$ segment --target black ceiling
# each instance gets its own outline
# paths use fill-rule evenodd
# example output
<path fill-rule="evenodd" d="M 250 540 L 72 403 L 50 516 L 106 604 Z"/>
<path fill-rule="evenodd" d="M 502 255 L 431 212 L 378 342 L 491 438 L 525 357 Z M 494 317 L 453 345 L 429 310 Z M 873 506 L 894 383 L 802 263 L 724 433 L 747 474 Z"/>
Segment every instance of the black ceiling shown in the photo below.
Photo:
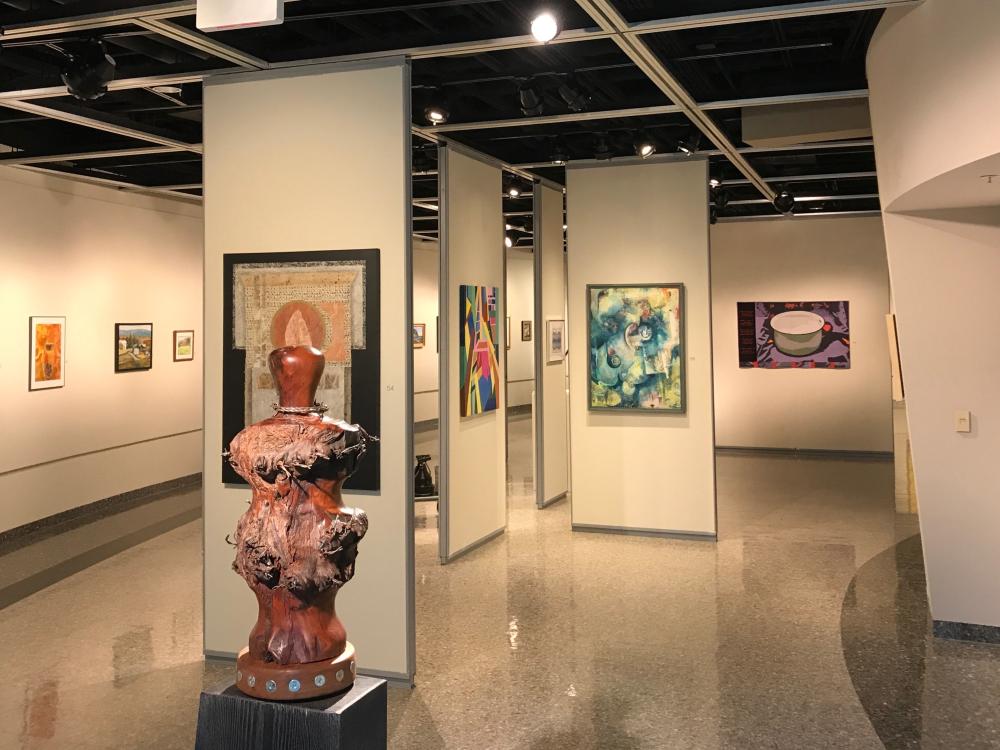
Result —
<path fill-rule="evenodd" d="M 643 34 L 642 39 L 699 104 L 866 89 L 864 55 L 882 10 L 872 9 L 718 25 L 687 23 L 688 28 Z M 567 83 L 583 98 L 588 113 L 672 104 L 611 38 L 589 38 L 584 41 L 440 56 L 415 55 L 412 66 L 414 124 L 423 125 L 423 107 L 442 96 L 448 100 L 449 125 L 523 118 L 517 88 L 528 79 L 541 99 L 544 116 L 571 112 L 558 88 Z M 214 40 L 271 63 L 427 47 L 524 36 L 539 6 L 536 0 L 386 0 L 374 1 L 288 0 L 284 25 L 212 34 Z M 107 19 L 103 27 L 26 34 L 24 25 L 132 9 L 150 14 L 149 0 L 0 0 L 0 103 L 12 93 L 61 86 L 59 75 L 65 56 L 93 37 L 103 39 L 117 64 L 117 80 L 191 74 L 233 68 L 232 62 L 129 20 Z M 52 111 L 0 108 L 0 143 L 12 149 L 0 161 L 109 150 L 158 148 L 129 128 L 177 143 L 198 145 L 201 139 L 201 85 L 196 74 L 192 82 L 112 91 L 97 101 L 81 102 L 67 96 L 30 96 L 29 103 Z M 615 157 L 630 156 L 638 133 L 652 137 L 663 152 L 698 134 L 685 115 L 677 112 L 626 117 L 591 117 L 577 121 L 453 131 L 448 137 L 561 183 L 564 169 L 547 165 L 557 145 L 573 159 L 591 159 L 600 136 Z M 872 145 L 863 142 L 848 146 L 746 152 L 750 165 L 778 190 L 785 186 L 804 199 L 797 212 L 877 209 L 876 194 Z M 33 166 L 146 187 L 163 187 L 196 195 L 201 178 L 200 156 L 190 150 L 37 162 Z M 613 0 L 624 19 L 636 23 L 755 9 L 817 5 L 771 0 Z M 774 214 L 774 210 L 723 156 L 710 154 L 712 175 L 723 181 L 729 198 L 725 216 Z M 552 0 L 544 4 L 559 18 L 562 29 L 596 29 L 596 25 L 573 0 Z M 736 146 L 743 147 L 739 106 L 710 109 L 712 119 Z M 415 136 L 414 171 L 434 172 L 434 146 Z M 193 1 L 154 7 L 181 9 L 166 21 L 194 32 Z M 434 174 L 414 176 L 415 199 L 436 197 Z M 415 229 L 433 232 L 435 211 L 415 207 Z M 508 201 L 509 213 L 530 211 L 530 200 Z M 110 132 L 80 123 L 80 116 L 116 126 Z M 512 216 L 509 223 L 530 227 L 526 217 Z M 699 149 L 710 152 L 716 146 L 703 137 Z"/>

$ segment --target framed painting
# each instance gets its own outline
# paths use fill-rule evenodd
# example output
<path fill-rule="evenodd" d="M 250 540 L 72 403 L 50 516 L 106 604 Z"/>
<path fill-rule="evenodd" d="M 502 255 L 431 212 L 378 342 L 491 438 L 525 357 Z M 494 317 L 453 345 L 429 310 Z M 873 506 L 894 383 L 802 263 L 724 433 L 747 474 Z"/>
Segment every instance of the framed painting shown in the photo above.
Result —
<path fill-rule="evenodd" d="M 30 354 L 29 387 L 30 391 L 58 388 L 65 386 L 65 347 L 66 321 L 65 317 L 33 316 L 29 318 L 29 350 Z"/>
<path fill-rule="evenodd" d="M 794 302 L 737 302 L 739 368 L 770 369 L 849 369 L 851 365 L 849 306 L 848 301 Z"/>
<path fill-rule="evenodd" d="M 423 348 L 425 347 L 426 333 L 426 325 L 422 323 L 413 324 L 412 337 L 412 345 L 414 349 Z"/>
<path fill-rule="evenodd" d="M 459 285 L 459 323 L 460 413 L 462 417 L 475 416 L 498 409 L 499 377 L 499 367 L 497 351 L 498 294 L 497 287 L 469 285 Z"/>
<path fill-rule="evenodd" d="M 153 362 L 153 323 L 115 323 L 115 373 L 151 370 Z"/>
<path fill-rule="evenodd" d="M 552 363 L 564 361 L 565 355 L 565 345 L 566 341 L 565 332 L 565 321 L 558 319 L 551 319 L 546 321 L 546 363 Z"/>
<path fill-rule="evenodd" d="M 274 415 L 275 391 L 266 359 L 273 349 L 293 345 L 310 345 L 323 352 L 326 364 L 315 398 L 327 406 L 330 417 L 361 425 L 375 436 L 380 433 L 380 342 L 379 251 L 375 249 L 225 254 L 223 259 L 224 269 L 222 435 L 221 451 L 226 449 L 234 436 L 246 426 Z M 344 486 L 348 490 L 378 490 L 380 473 L 377 443 Z M 245 484 L 225 459 L 221 459 L 225 483 Z"/>
<path fill-rule="evenodd" d="M 532 321 L 521 321 L 521 341 L 532 341 Z"/>
<path fill-rule="evenodd" d="M 592 410 L 641 411 L 682 413 L 686 410 L 684 288 L 682 284 L 638 284 L 634 285 L 587 285 L 589 353 L 589 381 L 588 408 Z"/>
<path fill-rule="evenodd" d="M 195 332 L 192 330 L 175 330 L 173 333 L 173 361 L 177 362 L 182 361 L 192 361 L 194 358 L 194 340 Z"/>

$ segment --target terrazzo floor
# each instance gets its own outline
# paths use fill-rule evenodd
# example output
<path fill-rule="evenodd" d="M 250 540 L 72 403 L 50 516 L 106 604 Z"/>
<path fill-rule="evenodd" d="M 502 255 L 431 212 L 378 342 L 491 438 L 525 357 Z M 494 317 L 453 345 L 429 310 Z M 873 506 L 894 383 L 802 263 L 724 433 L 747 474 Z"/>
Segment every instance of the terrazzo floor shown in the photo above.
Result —
<path fill-rule="evenodd" d="M 1000 693 L 1000 647 L 930 639 L 916 519 L 894 513 L 891 462 L 734 455 L 719 456 L 719 539 L 718 543 L 570 532 L 568 501 L 536 511 L 527 474 L 530 419 L 511 422 L 510 520 L 507 534 L 444 568 L 437 563 L 435 503 L 417 504 L 418 675 L 416 689 L 391 688 L 389 718 L 391 748 L 505 749 L 760 748 L 999 748 L 997 697 Z M 199 690 L 228 676 L 231 664 L 201 660 L 201 526 L 196 521 L 140 544 L 0 610 L 0 748 L 192 748 Z"/>

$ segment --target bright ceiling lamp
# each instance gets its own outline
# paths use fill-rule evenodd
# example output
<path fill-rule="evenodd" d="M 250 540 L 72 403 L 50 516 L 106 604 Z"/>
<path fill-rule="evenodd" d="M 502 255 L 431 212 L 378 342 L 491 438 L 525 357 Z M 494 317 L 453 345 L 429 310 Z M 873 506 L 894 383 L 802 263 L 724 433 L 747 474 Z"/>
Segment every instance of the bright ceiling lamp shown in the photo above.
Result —
<path fill-rule="evenodd" d="M 709 181 L 709 185 L 711 188 L 715 188 L 719 187 L 721 183 L 718 179 L 713 177 Z"/>
<path fill-rule="evenodd" d="M 445 107 L 438 105 L 430 105 L 425 108 L 424 113 L 426 121 L 431 125 L 440 125 L 447 122 L 449 114 Z"/>
<path fill-rule="evenodd" d="M 634 142 L 634 148 L 636 155 L 643 159 L 645 159 L 656 153 L 656 146 L 653 140 L 645 133 L 641 132 L 636 138 Z"/>
<path fill-rule="evenodd" d="M 558 24 L 554 15 L 550 12 L 546 11 L 538 14 L 533 20 L 531 24 L 531 33 L 536 40 L 541 43 L 547 43 L 556 37 L 559 32 Z"/>
<path fill-rule="evenodd" d="M 504 243 L 506 248 L 510 248 L 513 246 L 513 242 L 510 236 L 508 235 L 509 236 L 505 236 Z"/>

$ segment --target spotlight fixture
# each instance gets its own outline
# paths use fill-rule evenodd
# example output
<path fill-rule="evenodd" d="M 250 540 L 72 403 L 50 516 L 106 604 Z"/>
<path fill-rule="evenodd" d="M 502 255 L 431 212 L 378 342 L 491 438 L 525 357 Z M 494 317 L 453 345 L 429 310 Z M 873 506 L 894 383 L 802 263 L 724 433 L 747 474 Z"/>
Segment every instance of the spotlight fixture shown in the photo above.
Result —
<path fill-rule="evenodd" d="M 582 112 L 588 109 L 589 99 L 584 93 L 573 77 L 569 77 L 561 83 L 558 89 L 559 94 L 569 109 L 574 112 Z"/>
<path fill-rule="evenodd" d="M 564 166 L 569 159 L 569 155 L 564 145 L 560 140 L 556 140 L 552 150 L 551 157 L 552 163 L 558 166 Z"/>
<path fill-rule="evenodd" d="M 513 242 L 510 236 L 506 234 L 504 241 L 505 246 L 506 248 L 510 248 L 513 246 Z"/>
<path fill-rule="evenodd" d="M 555 17 L 551 12 L 546 11 L 538 14 L 533 20 L 531 24 L 531 32 L 533 36 L 538 42 L 547 43 L 556 37 L 559 32 L 558 22 Z"/>
<path fill-rule="evenodd" d="M 538 116 L 542 114 L 544 110 L 544 103 L 533 79 L 529 78 L 520 81 L 518 85 L 518 94 L 521 110 L 524 116 Z"/>
<path fill-rule="evenodd" d="M 510 231 L 514 229 L 514 226 L 508 223 L 505 224 L 505 229 L 506 231 Z"/>
<path fill-rule="evenodd" d="M 678 151 L 688 156 L 694 155 L 699 149 L 701 141 L 701 137 L 700 133 L 696 133 L 679 141 L 678 140 L 677 149 Z"/>
<path fill-rule="evenodd" d="M 427 123 L 431 125 L 440 125 L 446 123 L 449 117 L 449 112 L 445 107 L 438 105 L 430 105 L 425 108 L 424 113 Z"/>
<path fill-rule="evenodd" d="M 720 180 L 714 177 L 710 178 L 709 183 L 710 188 L 718 188 L 721 184 Z"/>
<path fill-rule="evenodd" d="M 517 198 L 521 195 L 521 191 L 516 183 L 511 182 L 508 186 L 506 192 L 509 198 Z"/>
<path fill-rule="evenodd" d="M 638 134 L 634 141 L 634 148 L 636 155 L 643 159 L 645 159 L 656 153 L 656 143 L 643 131 Z"/>
<path fill-rule="evenodd" d="M 92 39 L 86 42 L 74 52 L 68 52 L 65 63 L 61 71 L 61 78 L 70 94 L 81 100 L 95 100 L 107 93 L 109 83 L 115 78 L 116 62 L 107 52 L 103 41 Z"/>
<path fill-rule="evenodd" d="M 790 215 L 794 212 L 795 206 L 795 196 L 787 190 L 782 190 L 775 198 L 773 202 L 774 208 L 781 213 L 786 215 Z"/>
<path fill-rule="evenodd" d="M 613 159 L 614 153 L 609 143 L 608 137 L 606 133 L 598 133 L 595 138 L 594 158 L 598 160 L 608 160 Z"/>
<path fill-rule="evenodd" d="M 711 225 L 715 225 L 718 220 L 718 214 L 716 206 L 710 207 L 710 212 L 709 217 Z"/>
<path fill-rule="evenodd" d="M 720 187 L 713 189 L 713 201 L 716 208 L 720 210 L 725 210 L 728 205 L 730 198 L 728 191 Z"/>

